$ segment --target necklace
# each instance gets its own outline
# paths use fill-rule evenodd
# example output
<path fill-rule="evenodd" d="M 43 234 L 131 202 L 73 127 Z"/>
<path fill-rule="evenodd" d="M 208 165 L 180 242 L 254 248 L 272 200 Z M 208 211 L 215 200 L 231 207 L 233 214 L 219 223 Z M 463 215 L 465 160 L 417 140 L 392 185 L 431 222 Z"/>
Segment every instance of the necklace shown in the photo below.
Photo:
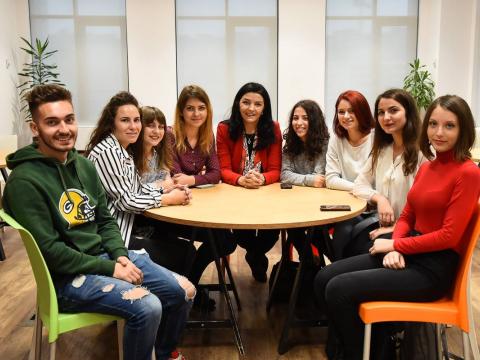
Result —
<path fill-rule="evenodd" d="M 254 140 L 255 134 L 245 134 L 245 135 L 247 142 L 247 143 L 249 146 L 252 145 L 252 144 Z"/>

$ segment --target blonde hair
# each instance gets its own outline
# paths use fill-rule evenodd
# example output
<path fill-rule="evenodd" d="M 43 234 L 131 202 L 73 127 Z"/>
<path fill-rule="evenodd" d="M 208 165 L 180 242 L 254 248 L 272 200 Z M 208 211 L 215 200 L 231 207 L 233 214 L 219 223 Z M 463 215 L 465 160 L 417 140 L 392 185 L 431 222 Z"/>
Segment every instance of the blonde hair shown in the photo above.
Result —
<path fill-rule="evenodd" d="M 183 118 L 183 111 L 188 101 L 193 98 L 197 99 L 204 103 L 207 108 L 207 116 L 206 120 L 199 130 L 197 143 L 202 153 L 208 154 L 214 141 L 213 137 L 212 120 L 213 115 L 212 112 L 212 107 L 208 96 L 202 88 L 196 85 L 188 85 L 182 90 L 178 99 L 175 111 L 175 118 L 173 128 L 176 141 L 176 148 L 177 152 L 182 153 L 187 152 L 185 128 L 185 122 Z"/>

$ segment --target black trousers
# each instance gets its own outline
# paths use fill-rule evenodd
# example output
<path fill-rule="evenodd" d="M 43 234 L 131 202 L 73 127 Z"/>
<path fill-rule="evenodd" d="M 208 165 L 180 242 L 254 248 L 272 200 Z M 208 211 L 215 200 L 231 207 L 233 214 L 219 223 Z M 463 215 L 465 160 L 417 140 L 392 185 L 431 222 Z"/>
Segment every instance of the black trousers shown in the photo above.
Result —
<path fill-rule="evenodd" d="M 345 359 L 362 359 L 364 325 L 358 314 L 358 307 L 360 303 L 367 301 L 432 301 L 440 298 L 450 289 L 455 277 L 458 258 L 458 254 L 451 249 L 437 252 L 405 256 L 406 268 L 402 270 L 385 269 L 382 264 L 383 256 L 360 255 L 337 261 L 321 269 L 315 277 L 314 288 L 316 298 L 329 318 L 329 336 L 335 334 L 339 339 L 344 352 Z"/>
<path fill-rule="evenodd" d="M 196 241 L 203 242 L 197 250 L 191 243 L 190 240 L 192 234 L 193 228 L 189 226 L 175 224 L 154 220 L 140 216 L 136 216 L 135 223 L 132 239 L 129 248 L 133 249 L 141 247 L 145 248 L 149 253 L 153 261 L 172 270 L 188 277 L 193 284 L 197 285 L 206 267 L 214 260 L 210 245 L 207 240 L 208 233 L 206 229 L 197 229 Z M 220 229 L 212 229 L 217 246 L 218 252 L 220 257 L 231 254 L 236 249 L 236 244 L 229 231 Z M 147 233 L 139 239 L 135 234 L 142 231 Z"/>
<path fill-rule="evenodd" d="M 279 237 L 279 230 L 232 230 L 233 237 L 238 245 L 245 249 L 252 257 L 256 258 L 264 256 L 275 244 Z"/>
<path fill-rule="evenodd" d="M 308 228 L 302 227 L 304 228 L 295 228 L 287 229 L 287 238 L 294 246 L 298 253 L 301 260 L 312 260 L 312 253 L 311 248 L 308 249 L 306 254 L 303 254 L 303 250 L 304 246 L 307 236 L 307 232 Z M 317 226 L 313 229 L 312 240 L 312 244 L 318 248 L 320 255 L 327 255 L 329 258 L 330 256 L 327 251 L 326 246 L 324 243 L 323 230 L 323 226 Z"/>

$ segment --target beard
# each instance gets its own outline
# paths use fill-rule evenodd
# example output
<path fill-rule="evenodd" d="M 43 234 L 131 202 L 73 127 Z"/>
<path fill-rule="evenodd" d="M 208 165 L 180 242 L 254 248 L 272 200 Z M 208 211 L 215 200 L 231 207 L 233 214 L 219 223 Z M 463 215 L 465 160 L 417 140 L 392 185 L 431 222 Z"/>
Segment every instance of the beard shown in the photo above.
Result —
<path fill-rule="evenodd" d="M 43 152 L 47 154 L 56 153 L 67 153 L 74 148 L 77 136 L 77 133 L 69 131 L 68 133 L 56 134 L 53 136 L 49 136 L 39 129 L 38 128 L 37 142 L 39 149 Z"/>

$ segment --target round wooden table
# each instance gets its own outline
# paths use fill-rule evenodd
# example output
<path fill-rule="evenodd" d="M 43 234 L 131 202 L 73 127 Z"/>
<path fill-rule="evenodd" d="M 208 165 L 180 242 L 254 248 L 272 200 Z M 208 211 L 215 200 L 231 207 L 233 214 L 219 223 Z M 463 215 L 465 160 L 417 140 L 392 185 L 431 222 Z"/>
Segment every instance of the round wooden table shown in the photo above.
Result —
<path fill-rule="evenodd" d="M 218 184 L 209 188 L 192 188 L 193 200 L 188 206 L 170 206 L 146 210 L 145 215 L 149 217 L 168 222 L 205 228 L 240 229 L 280 229 L 300 227 L 309 227 L 342 221 L 360 214 L 366 208 L 366 201 L 357 198 L 345 191 L 340 191 L 321 188 L 303 187 L 295 186 L 291 189 L 280 189 L 280 184 L 276 183 L 256 189 L 246 189 L 242 187 L 225 184 Z M 338 205 L 351 205 L 351 211 L 320 211 L 320 205 Z"/>
<path fill-rule="evenodd" d="M 242 187 L 225 184 L 219 184 L 206 188 L 192 188 L 193 198 L 191 204 L 184 206 L 169 206 L 147 210 L 144 215 L 158 220 L 195 227 L 206 228 L 214 256 L 221 290 L 227 303 L 230 315 L 228 324 L 232 326 L 237 346 L 240 354 L 244 354 L 243 345 L 227 286 L 219 260 L 212 229 L 283 229 L 301 227 L 309 228 L 306 247 L 310 244 L 314 227 L 341 221 L 357 216 L 365 210 L 366 202 L 353 196 L 349 192 L 318 188 L 293 186 L 293 189 L 281 189 L 279 182 L 256 189 L 246 189 Z M 300 263 L 290 299 L 288 314 L 284 326 L 278 349 L 281 354 L 288 350 L 287 342 L 289 330 L 296 322 L 294 315 L 303 265 Z M 351 211 L 320 211 L 320 205 L 347 205 L 351 206 Z M 267 312 L 270 307 L 272 295 L 287 252 L 282 247 L 282 258 L 275 277 L 267 306 Z M 238 297 L 228 265 L 227 272 L 238 304 Z"/>

